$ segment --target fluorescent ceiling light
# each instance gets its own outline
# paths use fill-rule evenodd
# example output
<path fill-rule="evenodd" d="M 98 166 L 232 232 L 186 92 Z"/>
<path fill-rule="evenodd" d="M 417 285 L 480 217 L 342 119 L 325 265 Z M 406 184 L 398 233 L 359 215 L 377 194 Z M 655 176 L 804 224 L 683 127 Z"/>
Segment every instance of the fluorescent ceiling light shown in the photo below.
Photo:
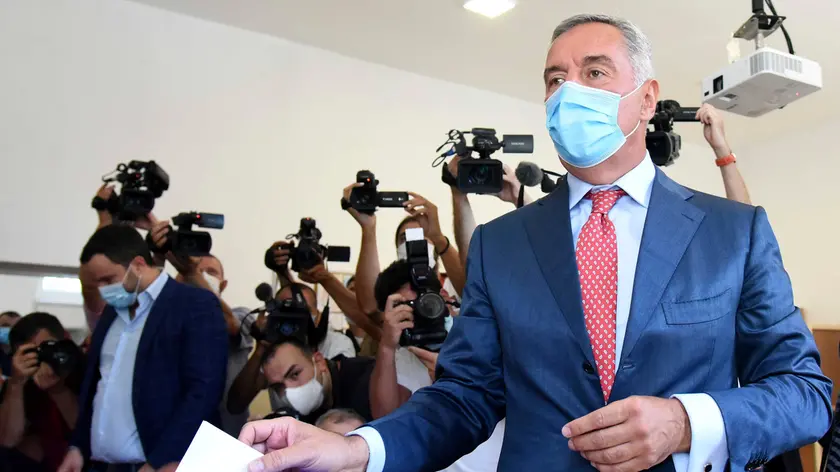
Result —
<path fill-rule="evenodd" d="M 514 0 L 467 0 L 464 4 L 464 8 L 487 17 L 490 18 L 494 18 L 514 8 L 516 1 Z"/>

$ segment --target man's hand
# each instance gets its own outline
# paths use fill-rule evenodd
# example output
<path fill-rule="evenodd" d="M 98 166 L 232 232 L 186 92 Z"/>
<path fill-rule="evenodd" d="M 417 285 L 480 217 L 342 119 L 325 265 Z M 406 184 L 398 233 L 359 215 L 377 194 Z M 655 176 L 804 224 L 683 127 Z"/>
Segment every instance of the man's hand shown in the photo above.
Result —
<path fill-rule="evenodd" d="M 375 215 L 370 215 L 356 211 L 353 207 L 347 209 L 347 211 L 359 224 L 364 229 L 374 229 L 376 224 L 376 219 Z M 343 198 L 349 202 L 351 193 L 354 188 L 362 187 L 365 184 L 359 183 L 354 183 L 344 188 L 343 193 Z"/>
<path fill-rule="evenodd" d="M 709 104 L 703 104 L 700 108 L 696 115 L 696 119 L 704 124 L 704 137 L 715 153 L 717 158 L 721 158 L 729 156 L 732 152 L 730 147 L 726 139 L 724 127 L 724 121 L 719 111 Z"/>
<path fill-rule="evenodd" d="M 689 419 L 680 401 L 676 399 L 662 399 L 654 397 L 635 396 L 617 401 L 569 423 L 563 427 L 562 434 L 569 439 L 569 449 L 579 452 L 601 472 L 633 472 L 650 468 L 664 461 L 672 454 L 690 451 L 691 433 Z"/>
<path fill-rule="evenodd" d="M 399 294 L 393 294 L 386 300 L 386 307 L 383 316 L 383 333 L 379 346 L 394 350 L 398 349 L 400 337 L 404 329 L 410 329 L 414 327 L 413 318 L 413 309 L 407 305 L 396 305 L 401 302 L 406 300 Z"/>
<path fill-rule="evenodd" d="M 519 195 L 521 184 L 516 177 L 514 172 L 508 165 L 503 165 L 503 187 L 501 192 L 496 195 L 500 200 L 516 205 Z"/>
<path fill-rule="evenodd" d="M 39 364 L 38 355 L 36 351 L 26 352 L 30 349 L 37 348 L 34 344 L 29 343 L 19 346 L 12 359 L 12 369 L 11 382 L 18 384 L 22 384 L 29 380 L 39 369 Z"/>
<path fill-rule="evenodd" d="M 436 365 L 438 358 L 438 353 L 433 352 L 413 346 L 407 348 L 411 352 L 422 362 L 429 372 L 430 378 L 433 383 L 435 380 L 435 373 Z"/>
<path fill-rule="evenodd" d="M 84 460 L 78 448 L 71 447 L 67 453 L 62 463 L 57 470 L 57 472 L 81 472 L 82 468 L 84 464 Z"/>
<path fill-rule="evenodd" d="M 159 223 L 159 221 L 152 212 L 142 216 L 138 217 L 135 221 L 134 227 L 138 229 L 142 229 L 148 231 L 152 230 L 153 227 Z"/>
<path fill-rule="evenodd" d="M 98 190 L 95 196 L 101 198 L 107 202 L 111 197 L 115 190 L 113 186 L 105 182 Z M 99 221 L 99 228 L 112 224 L 113 220 L 112 216 L 108 210 L 97 210 L 98 217 Z"/>
<path fill-rule="evenodd" d="M 302 270 L 298 273 L 300 279 L 305 282 L 311 284 L 322 283 L 330 277 L 331 277 L 331 273 L 327 269 L 322 261 L 321 263 L 317 264 L 310 269 Z"/>
<path fill-rule="evenodd" d="M 239 436 L 238 440 L 266 455 L 249 465 L 249 472 L 274 472 L 290 470 L 305 472 L 336 470 L 348 472 L 365 472 L 369 457 L 369 450 L 366 442 L 359 436 L 344 437 L 287 417 L 278 419 L 257 421 L 245 424 Z"/>
<path fill-rule="evenodd" d="M 424 232 L 424 236 L 427 238 L 438 248 L 446 245 L 446 240 L 441 232 L 437 206 L 418 194 L 411 192 L 407 193 L 413 198 L 404 204 L 405 208 L 407 212 L 418 220 Z"/>

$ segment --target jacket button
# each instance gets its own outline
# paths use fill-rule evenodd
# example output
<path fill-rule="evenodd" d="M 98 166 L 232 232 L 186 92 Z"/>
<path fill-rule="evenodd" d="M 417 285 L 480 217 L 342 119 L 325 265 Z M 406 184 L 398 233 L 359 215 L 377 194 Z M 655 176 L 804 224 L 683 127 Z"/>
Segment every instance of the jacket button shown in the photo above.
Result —
<path fill-rule="evenodd" d="M 595 369 L 593 367 L 588 361 L 584 361 L 583 365 L 582 366 L 585 373 L 590 374 L 590 375 L 595 373 Z"/>

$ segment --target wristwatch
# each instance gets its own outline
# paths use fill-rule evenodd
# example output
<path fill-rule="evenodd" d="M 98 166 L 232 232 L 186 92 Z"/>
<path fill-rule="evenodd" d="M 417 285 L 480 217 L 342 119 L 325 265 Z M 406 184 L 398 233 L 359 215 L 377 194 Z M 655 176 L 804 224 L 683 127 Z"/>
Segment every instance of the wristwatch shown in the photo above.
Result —
<path fill-rule="evenodd" d="M 715 162 L 718 167 L 723 167 L 725 166 L 736 162 L 736 157 L 734 153 L 730 153 L 729 155 L 721 158 L 716 159 Z"/>

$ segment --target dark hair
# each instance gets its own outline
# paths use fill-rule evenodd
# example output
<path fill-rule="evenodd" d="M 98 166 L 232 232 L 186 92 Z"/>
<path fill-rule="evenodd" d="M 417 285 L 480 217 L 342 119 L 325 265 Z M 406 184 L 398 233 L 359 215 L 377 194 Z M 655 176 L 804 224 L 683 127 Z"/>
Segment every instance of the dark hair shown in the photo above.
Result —
<path fill-rule="evenodd" d="M 395 245 L 399 247 L 399 237 L 401 233 L 402 228 L 407 224 L 413 222 L 419 222 L 417 218 L 413 216 L 407 216 L 401 221 L 397 227 L 395 235 Z"/>
<path fill-rule="evenodd" d="M 293 338 L 289 338 L 276 345 L 272 345 L 269 349 L 265 354 L 260 364 L 263 365 L 270 361 L 275 355 L 280 346 L 288 344 L 293 345 L 301 351 L 305 357 L 310 358 L 314 356 L 314 350 L 302 343 L 298 340 Z"/>
<path fill-rule="evenodd" d="M 275 294 L 275 299 L 279 297 L 279 295 L 283 290 L 287 289 L 292 290 L 291 287 L 298 287 L 301 292 L 307 292 L 311 293 L 315 300 L 317 305 L 317 295 L 314 289 L 308 285 L 296 282 L 291 283 L 286 285 L 277 290 Z"/>
<path fill-rule="evenodd" d="M 80 258 L 81 264 L 87 264 L 96 254 L 102 254 L 111 261 L 124 267 L 128 267 L 132 260 L 139 256 L 151 267 L 154 263 L 148 245 L 140 234 L 133 228 L 129 226 L 112 224 L 98 229 L 90 238 L 83 249 Z"/>
<path fill-rule="evenodd" d="M 358 421 L 362 424 L 366 423 L 363 417 L 355 411 L 351 409 L 332 409 L 320 416 L 315 422 L 315 426 L 321 428 L 326 422 L 331 422 L 335 424 L 340 424 L 354 420 Z"/>
<path fill-rule="evenodd" d="M 18 312 L 14 311 L 7 311 L 0 313 L 0 317 L 4 316 L 8 316 L 12 318 L 20 318 L 21 316 Z"/>
<path fill-rule="evenodd" d="M 351 284 L 355 282 L 355 276 L 356 275 L 352 276 L 345 282 L 345 287 L 349 287 Z"/>
<path fill-rule="evenodd" d="M 12 350 L 14 351 L 21 345 L 26 343 L 37 334 L 41 330 L 47 330 L 51 335 L 60 340 L 65 338 L 65 329 L 57 317 L 45 312 L 34 312 L 21 318 L 9 332 L 9 343 Z"/>
<path fill-rule="evenodd" d="M 379 311 L 384 311 L 388 297 L 399 291 L 402 286 L 412 281 L 411 274 L 411 264 L 405 260 L 398 260 L 389 265 L 377 278 L 374 289 L 374 293 Z M 437 292 L 441 290 L 441 284 L 437 278 L 431 278 L 431 289 Z"/>

